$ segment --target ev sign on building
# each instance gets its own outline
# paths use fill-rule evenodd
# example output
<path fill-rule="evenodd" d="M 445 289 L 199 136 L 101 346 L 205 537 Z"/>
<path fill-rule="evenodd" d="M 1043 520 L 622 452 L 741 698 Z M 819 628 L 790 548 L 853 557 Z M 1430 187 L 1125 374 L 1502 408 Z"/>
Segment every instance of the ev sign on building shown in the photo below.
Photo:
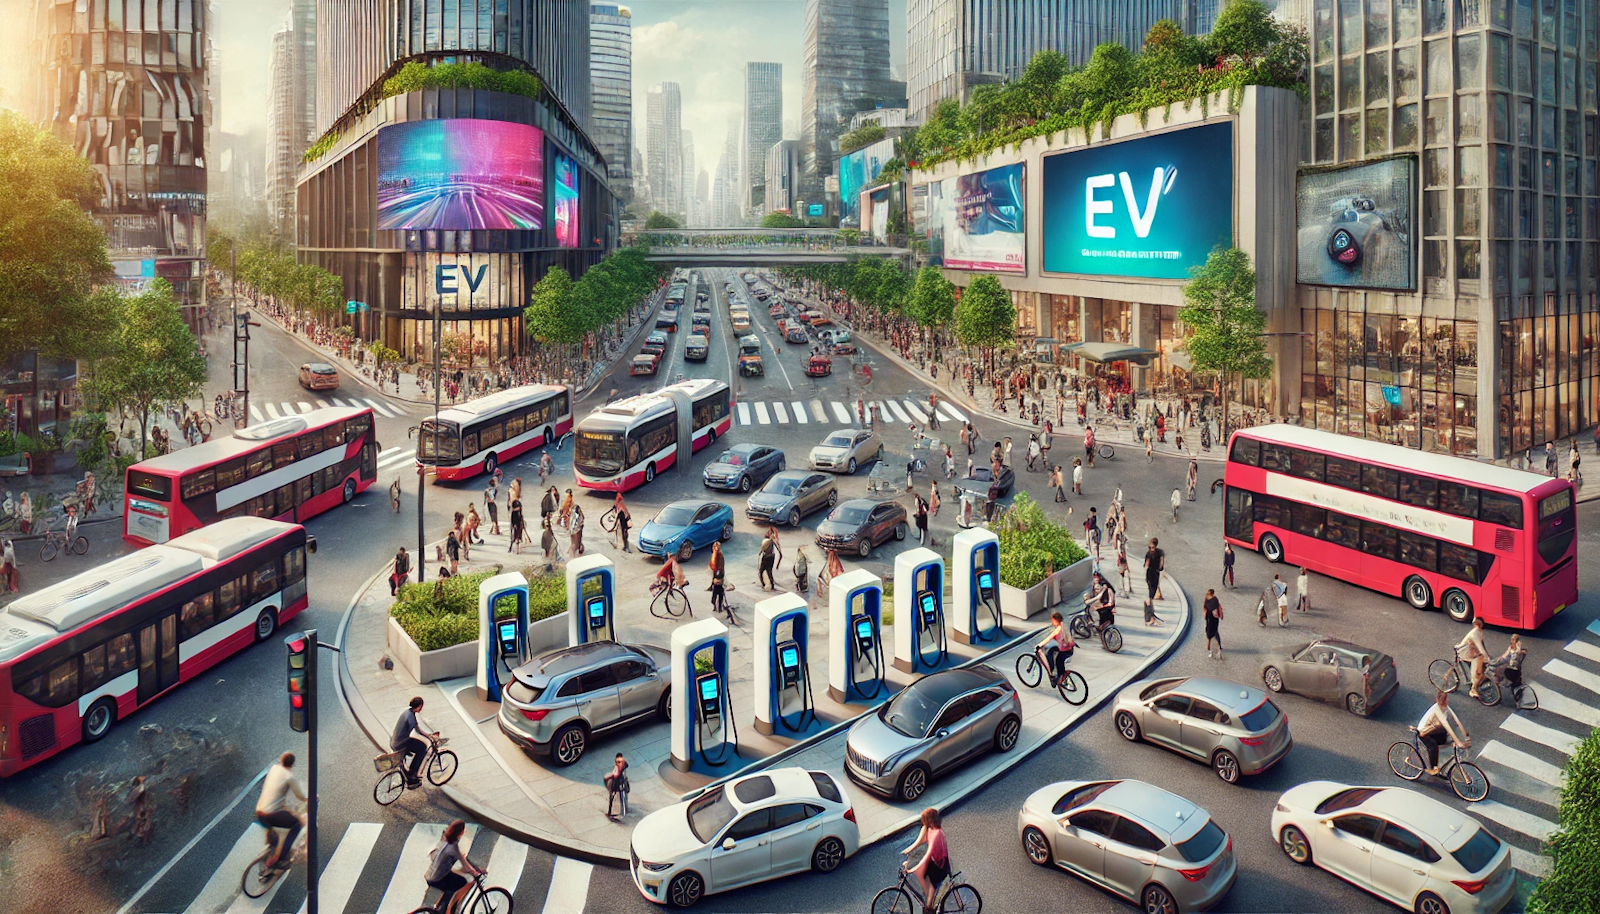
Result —
<path fill-rule="evenodd" d="M 1043 271 L 1053 273 L 1186 280 L 1192 267 L 1203 264 L 1213 247 L 1233 244 L 1233 124 L 1215 123 L 1048 156 L 1043 159 Z"/>

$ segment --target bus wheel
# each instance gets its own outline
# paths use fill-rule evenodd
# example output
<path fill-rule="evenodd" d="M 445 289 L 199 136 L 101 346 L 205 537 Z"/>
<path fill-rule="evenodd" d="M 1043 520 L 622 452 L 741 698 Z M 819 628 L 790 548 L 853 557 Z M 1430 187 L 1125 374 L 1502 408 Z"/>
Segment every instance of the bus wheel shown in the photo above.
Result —
<path fill-rule="evenodd" d="M 344 483 L 342 490 L 342 499 L 344 503 L 348 503 L 352 500 L 356 493 L 356 483 L 354 479 L 347 479 Z"/>
<path fill-rule="evenodd" d="M 256 642 L 264 641 L 272 636 L 277 626 L 277 614 L 274 608 L 268 607 L 259 614 L 254 627 L 254 633 Z"/>
<path fill-rule="evenodd" d="M 1444 593 L 1441 600 L 1441 605 L 1451 619 L 1463 623 L 1470 623 L 1474 616 L 1474 608 L 1470 597 L 1461 590 L 1456 588 L 1451 588 Z"/>
<path fill-rule="evenodd" d="M 1433 608 L 1433 596 L 1430 587 L 1427 582 L 1418 576 L 1411 576 L 1403 583 L 1403 595 L 1407 602 L 1415 608 L 1421 610 L 1428 610 Z"/>
<path fill-rule="evenodd" d="M 82 738 L 85 743 L 95 742 L 105 737 L 110 731 L 116 719 L 116 705 L 114 699 L 107 697 L 93 703 L 82 721 Z"/>
<path fill-rule="evenodd" d="M 491 476 L 493 475 L 497 468 L 497 457 L 492 453 L 485 458 L 484 467 L 484 473 Z"/>
<path fill-rule="evenodd" d="M 655 468 L 653 463 L 646 465 L 644 478 L 646 483 L 653 482 L 656 474 Z"/>
<path fill-rule="evenodd" d="M 1260 553 L 1271 563 L 1280 563 L 1285 559 L 1284 549 L 1280 540 L 1276 535 L 1268 533 L 1263 536 L 1260 542 Z"/>

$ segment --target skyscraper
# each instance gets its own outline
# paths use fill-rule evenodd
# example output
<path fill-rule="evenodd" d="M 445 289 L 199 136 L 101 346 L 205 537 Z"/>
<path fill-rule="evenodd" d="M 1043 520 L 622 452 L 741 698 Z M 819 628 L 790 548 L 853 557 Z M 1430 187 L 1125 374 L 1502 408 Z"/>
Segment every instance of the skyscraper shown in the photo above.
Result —
<path fill-rule="evenodd" d="M 888 15 L 888 0 L 807 0 L 804 42 L 801 133 L 806 181 L 819 188 L 823 177 L 831 173 L 838 155 L 837 138 L 841 132 L 840 122 L 860 110 L 902 105 L 906 86 L 891 79 Z"/>
<path fill-rule="evenodd" d="M 594 3 L 590 10 L 592 136 L 607 161 L 607 172 L 614 192 L 625 202 L 632 200 L 632 103 L 631 12 L 628 7 L 607 3 Z"/>
<path fill-rule="evenodd" d="M 663 82 L 648 88 L 646 100 L 646 170 L 649 176 L 652 208 L 668 214 L 684 215 L 682 186 L 683 174 L 683 140 L 681 124 L 681 94 L 679 85 L 674 82 Z"/>
<path fill-rule="evenodd" d="M 1016 79 L 1037 52 L 1050 49 L 1065 55 L 1073 66 L 1086 65 L 1096 44 L 1114 42 L 1138 51 L 1150 26 L 1163 17 L 1191 26 L 1193 15 L 1204 19 L 1208 31 L 1218 0 L 907 0 L 906 94 L 912 114 L 924 120 L 940 100 L 952 97 L 964 102 L 973 86 Z"/>
<path fill-rule="evenodd" d="M 272 35 L 272 50 L 269 62 L 268 96 L 266 100 L 267 127 L 266 172 L 266 203 L 268 220 L 280 231 L 291 231 L 294 213 L 296 176 L 305 144 L 298 133 L 304 109 L 297 106 L 294 91 L 296 81 L 295 64 L 295 33 L 286 28 Z"/>
<path fill-rule="evenodd" d="M 765 176 L 766 212 L 785 212 L 804 218 L 804 213 L 795 212 L 795 199 L 800 174 L 799 163 L 799 142 L 794 140 L 782 140 L 769 148 L 764 165 Z"/>
<path fill-rule="evenodd" d="M 291 94 L 295 108 L 294 136 L 297 147 L 294 154 L 299 155 L 317 138 L 317 0 L 294 0 L 291 12 L 291 27 L 293 34 L 293 74 Z"/>
<path fill-rule="evenodd" d="M 765 164 L 768 149 L 783 138 L 782 68 L 780 63 L 748 62 L 745 68 L 745 94 L 744 123 L 742 208 L 747 217 L 766 211 L 764 205 Z"/>
<path fill-rule="evenodd" d="M 692 131 L 681 130 L 681 162 L 682 172 L 681 191 L 683 200 L 682 209 L 685 225 L 693 225 L 697 215 L 694 210 L 694 194 L 696 170 L 695 152 Z"/>

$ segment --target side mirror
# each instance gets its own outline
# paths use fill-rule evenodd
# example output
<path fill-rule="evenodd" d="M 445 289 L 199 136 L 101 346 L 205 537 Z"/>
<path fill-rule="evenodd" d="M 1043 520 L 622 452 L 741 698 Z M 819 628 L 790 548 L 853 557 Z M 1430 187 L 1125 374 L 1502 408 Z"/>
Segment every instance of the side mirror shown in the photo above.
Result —
<path fill-rule="evenodd" d="M 939 729 L 935 735 L 937 739 L 943 739 L 949 737 L 950 733 L 949 729 Z"/>
<path fill-rule="evenodd" d="M 726 851 L 731 851 L 735 848 L 736 844 L 735 840 L 730 837 L 724 839 L 721 845 L 722 849 Z"/>
<path fill-rule="evenodd" d="M 315 554 L 318 548 L 318 544 L 315 536 L 308 534 L 307 537 L 307 548 L 310 553 Z"/>

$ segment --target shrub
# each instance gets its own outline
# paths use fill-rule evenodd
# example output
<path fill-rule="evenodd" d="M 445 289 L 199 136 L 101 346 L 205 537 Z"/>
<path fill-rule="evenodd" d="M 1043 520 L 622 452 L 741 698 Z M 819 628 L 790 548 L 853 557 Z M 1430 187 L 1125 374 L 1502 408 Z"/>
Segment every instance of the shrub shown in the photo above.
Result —
<path fill-rule="evenodd" d="M 496 568 L 475 573 L 458 575 L 443 581 L 412 583 L 403 586 L 390 614 L 423 651 L 437 650 L 474 640 L 478 635 L 477 605 L 479 585 L 500 571 Z M 513 606 L 503 612 L 497 607 L 497 617 L 515 612 Z"/>
<path fill-rule="evenodd" d="M 414 60 L 406 64 L 392 77 L 385 82 L 382 91 L 385 98 L 429 88 L 470 88 L 502 92 L 538 98 L 541 86 L 538 77 L 520 70 L 498 71 L 478 62 L 452 63 L 441 63 L 430 66 Z"/>
<path fill-rule="evenodd" d="M 1024 590 L 1039 583 L 1050 574 L 1085 558 L 1088 553 L 1073 540 L 1067 528 L 1048 519 L 1043 510 L 1027 493 L 1017 493 L 1009 517 L 994 530 L 999 538 L 1000 576 L 1002 583 Z"/>
<path fill-rule="evenodd" d="M 1600 911 L 1600 730 L 1591 730 L 1568 761 L 1558 814 L 1558 830 L 1544 847 L 1551 862 L 1551 874 L 1537 885 L 1527 905 L 1528 914 L 1577 914 Z"/>
<path fill-rule="evenodd" d="M 546 575 L 536 573 L 534 568 L 523 569 L 523 575 L 527 578 L 529 585 L 529 611 L 530 623 L 557 616 L 567 610 L 567 597 L 565 575 Z"/>

